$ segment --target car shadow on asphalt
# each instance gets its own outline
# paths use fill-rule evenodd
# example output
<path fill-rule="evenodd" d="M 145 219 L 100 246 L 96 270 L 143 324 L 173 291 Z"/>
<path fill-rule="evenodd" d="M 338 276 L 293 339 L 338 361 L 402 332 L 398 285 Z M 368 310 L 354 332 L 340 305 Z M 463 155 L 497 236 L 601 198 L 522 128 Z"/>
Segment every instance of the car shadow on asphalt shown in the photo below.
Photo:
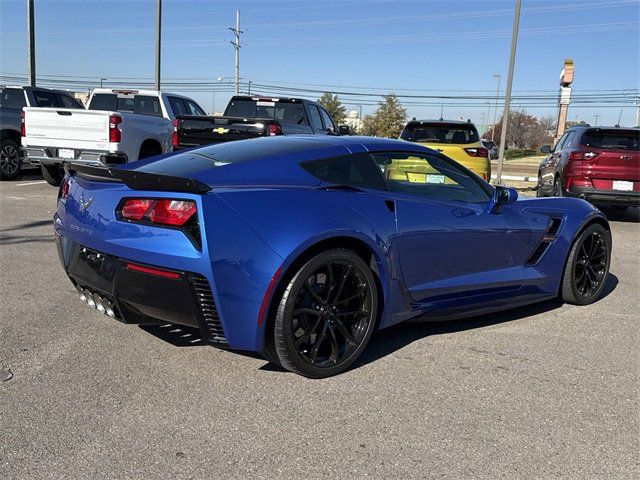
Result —
<path fill-rule="evenodd" d="M 416 341 L 432 336 L 471 330 L 505 323 L 548 312 L 562 307 L 564 303 L 559 299 L 555 299 L 504 311 L 477 316 L 459 320 L 441 321 L 430 321 L 427 315 L 375 332 L 368 345 L 358 360 L 347 370 L 354 370 L 362 366 L 372 363 L 393 353 Z M 174 346 L 181 347 L 195 347 L 210 346 L 202 340 L 199 329 L 180 325 L 163 324 L 165 325 L 139 325 L 140 329 Z M 618 278 L 613 274 L 609 273 L 604 289 L 602 298 L 606 297 L 614 291 L 618 284 Z M 259 368 L 265 371 L 287 372 L 287 370 L 267 362 Z M 263 359 L 262 355 L 254 352 L 238 351 L 231 352 L 251 358 Z"/>
<path fill-rule="evenodd" d="M 633 223 L 640 223 L 640 208 L 635 208 L 631 207 L 624 211 L 618 210 L 602 207 L 602 211 L 606 216 L 609 221 L 615 221 Z"/>

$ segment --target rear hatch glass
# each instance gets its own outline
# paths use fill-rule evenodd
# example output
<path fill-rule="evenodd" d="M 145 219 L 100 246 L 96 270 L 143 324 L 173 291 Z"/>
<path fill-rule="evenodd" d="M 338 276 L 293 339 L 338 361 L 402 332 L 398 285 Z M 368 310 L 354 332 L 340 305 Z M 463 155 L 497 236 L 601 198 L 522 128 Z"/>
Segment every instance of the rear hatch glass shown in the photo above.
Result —
<path fill-rule="evenodd" d="M 404 129 L 401 135 L 402 139 L 414 142 L 427 143 L 450 144 L 467 144 L 479 142 L 479 137 L 474 124 L 453 123 L 435 122 L 431 123 L 425 122 L 419 122 L 417 123 L 409 123 Z"/>
<path fill-rule="evenodd" d="M 584 133 L 581 141 L 582 145 L 591 148 L 605 150 L 609 150 L 640 151 L 640 130 L 596 129 L 598 130 L 589 130 Z"/>
<path fill-rule="evenodd" d="M 107 94 L 98 93 L 94 95 L 91 99 L 88 110 L 100 110 L 126 112 L 156 116 L 162 116 L 163 114 L 158 97 L 145 95 L 129 95 Z"/>
<path fill-rule="evenodd" d="M 296 102 L 278 100 L 276 101 L 269 99 L 262 100 L 244 99 L 235 99 L 230 102 L 225 112 L 225 116 L 231 117 L 252 118 L 272 119 L 284 124 L 307 125 L 303 104 Z"/>

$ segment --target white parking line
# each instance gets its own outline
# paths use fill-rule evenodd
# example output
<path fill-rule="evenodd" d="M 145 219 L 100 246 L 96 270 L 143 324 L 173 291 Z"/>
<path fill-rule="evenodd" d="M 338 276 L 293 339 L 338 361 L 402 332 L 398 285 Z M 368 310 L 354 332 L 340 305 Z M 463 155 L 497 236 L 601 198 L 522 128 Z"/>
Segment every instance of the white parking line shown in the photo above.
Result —
<path fill-rule="evenodd" d="M 18 187 L 25 186 L 34 185 L 48 183 L 45 181 L 32 181 L 34 182 L 21 183 L 14 185 Z"/>

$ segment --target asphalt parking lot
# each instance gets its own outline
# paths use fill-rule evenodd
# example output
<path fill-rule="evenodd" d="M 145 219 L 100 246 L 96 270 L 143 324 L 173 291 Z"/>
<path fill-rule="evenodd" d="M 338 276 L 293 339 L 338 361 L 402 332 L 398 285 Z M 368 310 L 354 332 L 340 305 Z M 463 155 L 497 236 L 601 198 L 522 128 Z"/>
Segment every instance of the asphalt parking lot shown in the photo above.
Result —
<path fill-rule="evenodd" d="M 614 247 L 607 296 L 594 306 L 578 307 L 551 302 L 510 312 L 447 323 L 402 325 L 376 334 L 358 365 L 340 376 L 315 382 L 271 367 L 262 359 L 200 345 L 192 332 L 122 325 L 90 309 L 77 299 L 77 294 L 59 266 L 52 237 L 51 218 L 57 190 L 29 176 L 21 181 L 0 182 L 0 478 L 442 478 L 637 478 L 640 474 L 639 354 L 640 210 L 611 215 Z"/>

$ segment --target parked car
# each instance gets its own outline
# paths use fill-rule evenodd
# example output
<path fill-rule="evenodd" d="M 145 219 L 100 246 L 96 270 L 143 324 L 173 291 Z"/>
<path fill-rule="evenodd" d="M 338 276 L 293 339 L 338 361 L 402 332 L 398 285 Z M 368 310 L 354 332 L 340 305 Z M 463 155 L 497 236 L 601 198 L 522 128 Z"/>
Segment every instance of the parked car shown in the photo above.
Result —
<path fill-rule="evenodd" d="M 324 108 L 315 102 L 298 98 L 267 98 L 252 96 L 233 96 L 228 104 L 223 116 L 194 116 L 193 112 L 186 112 L 177 116 L 174 123 L 173 149 L 188 148 L 210 144 L 268 136 L 299 134 L 332 135 L 348 134 L 350 129 L 346 126 L 338 127 Z"/>
<path fill-rule="evenodd" d="M 554 147 L 544 146 L 540 150 L 548 155 L 540 164 L 538 174 L 538 196 L 570 196 L 582 198 L 598 205 L 612 206 L 621 209 L 640 205 L 640 128 L 604 127 L 593 127 L 580 125 L 568 129 Z"/>
<path fill-rule="evenodd" d="M 0 85 L 0 180 L 12 179 L 19 175 L 22 168 L 23 157 L 20 146 L 21 142 L 22 109 L 29 106 L 46 107 L 54 107 L 78 109 L 83 108 L 82 104 L 68 92 L 37 87 L 5 86 Z"/>
<path fill-rule="evenodd" d="M 192 99 L 178 95 L 150 90 L 131 90 L 95 89 L 92 93 L 85 111 L 60 108 L 25 108 L 24 123 L 25 135 L 22 141 L 28 160 L 32 164 L 41 165 L 44 178 L 50 185 L 58 186 L 64 174 L 62 167 L 65 162 L 74 161 L 102 167 L 121 164 L 172 151 L 171 141 L 174 115 L 187 109 L 192 112 L 204 114 L 202 108 Z"/>
<path fill-rule="evenodd" d="M 411 120 L 404 128 L 400 135 L 401 139 L 421 144 L 438 151 L 468 168 L 484 180 L 489 181 L 491 177 L 491 166 L 488 156 L 489 152 L 481 143 L 476 127 L 471 122 L 440 120 Z"/>
<path fill-rule="evenodd" d="M 482 146 L 486 148 L 488 151 L 489 158 L 490 160 L 494 160 L 498 158 L 498 152 L 499 154 L 498 148 L 494 141 L 485 139 L 481 139 Z"/>
<path fill-rule="evenodd" d="M 389 139 L 347 136 L 279 136 L 212 145 L 105 170 L 71 163 L 60 191 L 54 220 L 55 238 L 63 267 L 84 302 L 113 318 L 128 323 L 170 323 L 197 327 L 205 342 L 234 349 L 264 353 L 268 360 L 304 376 L 319 378 L 340 373 L 359 357 L 374 331 L 418 316 L 433 321 L 488 313 L 560 296 L 564 301 L 584 306 L 602 297 L 611 255 L 611 234 L 605 215 L 587 202 L 577 199 L 519 199 L 516 190 L 491 186 L 457 162 L 418 144 Z M 404 169 L 404 177 L 386 174 Z"/>

